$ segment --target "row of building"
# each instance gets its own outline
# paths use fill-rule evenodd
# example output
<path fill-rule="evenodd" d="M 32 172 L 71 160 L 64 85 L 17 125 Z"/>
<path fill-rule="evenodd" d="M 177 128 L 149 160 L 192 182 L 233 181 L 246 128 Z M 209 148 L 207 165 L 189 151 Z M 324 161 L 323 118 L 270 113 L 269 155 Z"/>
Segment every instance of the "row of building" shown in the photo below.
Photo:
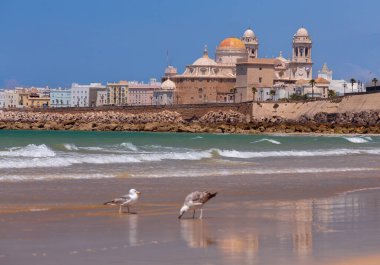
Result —
<path fill-rule="evenodd" d="M 64 107 L 95 107 L 104 106 L 145 105 L 169 105 L 174 104 L 174 97 L 175 85 L 171 80 L 167 80 L 162 83 L 156 81 L 156 79 L 151 79 L 149 83 L 144 83 L 133 81 L 122 81 L 110 83 L 103 85 L 100 83 L 93 83 L 85 85 L 73 83 L 71 87 L 67 89 L 35 88 L 17 88 L 10 90 L 0 90 L 0 108 L 38 108 L 51 107 L 55 108 Z"/>
<path fill-rule="evenodd" d="M 312 55 L 313 43 L 308 31 L 303 27 L 296 31 L 292 39 L 291 58 L 284 58 L 282 52 L 275 58 L 260 58 L 259 53 L 259 41 L 252 29 L 247 29 L 241 38 L 231 37 L 222 40 L 215 51 L 215 59 L 211 59 L 206 45 L 202 56 L 186 67 L 183 73 L 179 74 L 174 66 L 167 67 L 160 83 L 153 79 L 147 84 L 136 82 L 121 81 L 104 85 L 97 83 L 82 85 L 75 83 L 68 89 L 22 88 L 0 91 L 0 108 L 73 107 L 82 107 L 140 105 L 202 104 L 211 103 L 237 103 L 255 100 L 257 101 L 276 100 L 291 98 L 295 96 L 305 96 L 309 98 L 327 98 L 332 90 L 337 95 L 356 92 L 364 92 L 363 84 L 359 82 L 347 82 L 343 80 L 334 80 L 332 71 L 324 64 L 323 68 L 319 71 L 317 77 L 313 77 L 313 64 Z"/>

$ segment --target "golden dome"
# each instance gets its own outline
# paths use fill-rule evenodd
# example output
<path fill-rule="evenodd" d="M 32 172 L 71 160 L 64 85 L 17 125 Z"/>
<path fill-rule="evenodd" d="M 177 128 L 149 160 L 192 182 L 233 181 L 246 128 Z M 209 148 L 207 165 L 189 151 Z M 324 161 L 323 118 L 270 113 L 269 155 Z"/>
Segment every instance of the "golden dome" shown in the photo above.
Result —
<path fill-rule="evenodd" d="M 246 48 L 244 44 L 240 39 L 233 37 L 229 38 L 227 38 L 222 41 L 219 45 L 218 49 L 244 49 Z"/>

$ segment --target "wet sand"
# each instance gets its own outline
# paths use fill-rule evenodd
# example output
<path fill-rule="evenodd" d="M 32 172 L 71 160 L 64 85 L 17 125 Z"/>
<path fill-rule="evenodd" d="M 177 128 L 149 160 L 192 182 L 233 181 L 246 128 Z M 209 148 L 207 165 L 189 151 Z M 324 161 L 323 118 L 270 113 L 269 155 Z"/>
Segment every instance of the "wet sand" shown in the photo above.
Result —
<path fill-rule="evenodd" d="M 236 176 L 197 178 L 167 178 L 147 179 L 121 178 L 117 179 L 40 181 L 17 183 L 0 183 L 0 264 L 14 265 L 25 264 L 186 264 L 308 264 L 312 265 L 327 264 L 335 265 L 346 264 L 358 264 L 365 265 L 380 264 L 379 250 L 380 242 L 380 189 L 380 175 L 351 175 L 346 172 L 326 175 L 316 174 L 261 176 Z M 177 219 L 179 209 L 186 194 L 195 189 L 206 189 L 220 193 L 206 205 L 203 220 L 191 219 L 191 213 L 182 220 Z M 134 209 L 138 214 L 118 214 L 116 207 L 102 206 L 103 202 L 125 193 L 131 186 L 143 192 L 140 202 Z"/>

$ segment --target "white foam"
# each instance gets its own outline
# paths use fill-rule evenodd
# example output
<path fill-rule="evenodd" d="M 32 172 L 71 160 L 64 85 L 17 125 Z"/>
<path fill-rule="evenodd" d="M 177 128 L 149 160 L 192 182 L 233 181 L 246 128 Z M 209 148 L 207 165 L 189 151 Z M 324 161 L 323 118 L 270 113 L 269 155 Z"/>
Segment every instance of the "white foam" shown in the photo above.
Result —
<path fill-rule="evenodd" d="M 282 143 L 280 142 L 272 139 L 268 139 L 264 138 L 266 139 L 256 140 L 258 141 L 250 142 L 254 144 L 255 143 L 266 142 L 270 142 L 270 143 L 278 145 Z"/>
<path fill-rule="evenodd" d="M 137 151 L 138 149 L 133 143 L 127 142 L 126 143 L 122 143 L 121 146 L 128 149 L 132 151 Z"/>
<path fill-rule="evenodd" d="M 248 175 L 267 175 L 290 174 L 309 174 L 326 173 L 349 172 L 369 171 L 373 171 L 380 170 L 377 168 L 281 168 L 277 169 L 229 169 L 213 171 L 212 170 L 202 171 L 175 171 L 173 172 L 151 173 L 148 174 L 145 172 L 140 175 L 138 174 L 134 174 L 133 177 L 149 177 L 153 178 L 170 177 L 196 177 L 219 176 L 225 176 Z"/>
<path fill-rule="evenodd" d="M 107 164 L 130 163 L 139 163 L 147 161 L 177 160 L 199 160 L 212 157 L 211 151 L 194 151 L 190 152 L 183 152 L 179 153 L 175 152 L 159 153 L 122 154 L 109 154 L 105 155 L 95 154 L 77 154 L 69 156 L 67 155 L 60 157 L 37 158 L 27 159 L 15 158 L 17 159 L 6 158 L 0 160 L 0 168 L 29 168 L 58 167 L 66 167 L 77 164 Z"/>
<path fill-rule="evenodd" d="M 44 175 L 38 174 L 40 175 L 1 175 L 0 178 L 0 182 L 11 182 L 32 181 L 51 180 L 72 179 L 100 179 L 109 178 L 113 178 L 116 176 L 109 174 L 64 174 L 48 175 Z"/>
<path fill-rule="evenodd" d="M 349 149 L 335 149 L 331 150 L 301 151 L 273 151 L 257 152 L 253 152 L 230 150 L 224 150 L 214 149 L 220 156 L 232 158 L 241 158 L 245 159 L 254 158 L 279 157 L 301 157 L 324 156 L 338 156 L 360 154 L 380 154 L 380 149 L 367 150 Z"/>
<path fill-rule="evenodd" d="M 203 137 L 201 136 L 197 136 L 192 138 L 190 138 L 194 140 L 199 139 L 203 139 Z"/>
<path fill-rule="evenodd" d="M 63 145 L 65 148 L 66 149 L 70 151 L 76 151 L 80 149 L 74 144 L 63 144 Z"/>
<path fill-rule="evenodd" d="M 356 189 L 349 191 L 344 192 L 341 194 L 347 194 L 359 192 L 374 190 L 380 190 L 380 187 L 372 187 L 370 188 L 366 188 Z"/>
<path fill-rule="evenodd" d="M 343 137 L 343 138 L 352 143 L 366 143 L 370 140 L 360 137 Z"/>
<path fill-rule="evenodd" d="M 15 147 L 11 148 L 7 151 L 0 151 L 0 157 L 28 157 L 35 158 L 48 157 L 52 157 L 56 156 L 56 154 L 53 150 L 49 149 L 45 144 L 40 145 L 30 144 L 24 147 Z"/>

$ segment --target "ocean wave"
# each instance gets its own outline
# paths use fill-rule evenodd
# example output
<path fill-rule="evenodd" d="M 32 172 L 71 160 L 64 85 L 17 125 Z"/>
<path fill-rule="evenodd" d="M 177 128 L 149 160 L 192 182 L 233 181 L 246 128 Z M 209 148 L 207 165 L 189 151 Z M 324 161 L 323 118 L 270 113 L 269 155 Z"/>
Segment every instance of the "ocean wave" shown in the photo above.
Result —
<path fill-rule="evenodd" d="M 63 144 L 64 148 L 67 150 L 72 151 L 76 151 L 80 149 L 74 144 Z"/>
<path fill-rule="evenodd" d="M 56 156 L 56 153 L 45 145 L 45 144 L 38 145 L 32 144 L 30 144 L 24 147 L 13 147 L 6 151 L 0 151 L 0 157 L 24 157 L 37 158 L 48 157 L 52 157 Z"/>
<path fill-rule="evenodd" d="M 121 146 L 132 151 L 137 151 L 138 149 L 133 143 L 127 142 L 125 143 L 121 143 L 120 146 Z"/>
<path fill-rule="evenodd" d="M 368 137 L 369 138 L 365 137 L 343 137 L 343 138 L 352 143 L 366 143 L 372 140 L 372 138 Z"/>
<path fill-rule="evenodd" d="M 270 143 L 278 145 L 282 143 L 280 142 L 272 139 L 268 139 L 266 138 L 264 139 L 263 139 L 251 142 L 252 144 L 256 143 L 265 142 L 270 142 Z"/>
<path fill-rule="evenodd" d="M 14 159 L 8 158 L 0 160 L 0 168 L 34 168 L 55 167 L 53 168 L 62 167 L 68 167 L 77 164 L 107 164 L 130 163 L 153 162 L 165 160 L 199 160 L 212 157 L 211 151 L 195 151 L 191 152 L 176 153 L 174 152 L 164 153 L 155 153 L 127 154 L 120 155 L 116 154 L 101 155 L 97 154 L 76 154 L 71 156 L 55 157 L 24 159 L 18 158 Z"/>
<path fill-rule="evenodd" d="M 223 157 L 234 158 L 240 158 L 244 159 L 255 158 L 280 157 L 302 157 L 325 156 L 341 156 L 345 155 L 366 154 L 380 154 L 380 149 L 365 150 L 365 149 L 361 150 L 355 149 L 342 149 L 326 150 L 306 151 L 308 150 L 300 151 L 272 151 L 254 152 L 231 150 L 224 150 L 214 149 L 218 154 Z"/>
<path fill-rule="evenodd" d="M 199 139 L 203 139 L 205 137 L 199 136 L 197 136 L 190 139 L 196 140 Z"/>

